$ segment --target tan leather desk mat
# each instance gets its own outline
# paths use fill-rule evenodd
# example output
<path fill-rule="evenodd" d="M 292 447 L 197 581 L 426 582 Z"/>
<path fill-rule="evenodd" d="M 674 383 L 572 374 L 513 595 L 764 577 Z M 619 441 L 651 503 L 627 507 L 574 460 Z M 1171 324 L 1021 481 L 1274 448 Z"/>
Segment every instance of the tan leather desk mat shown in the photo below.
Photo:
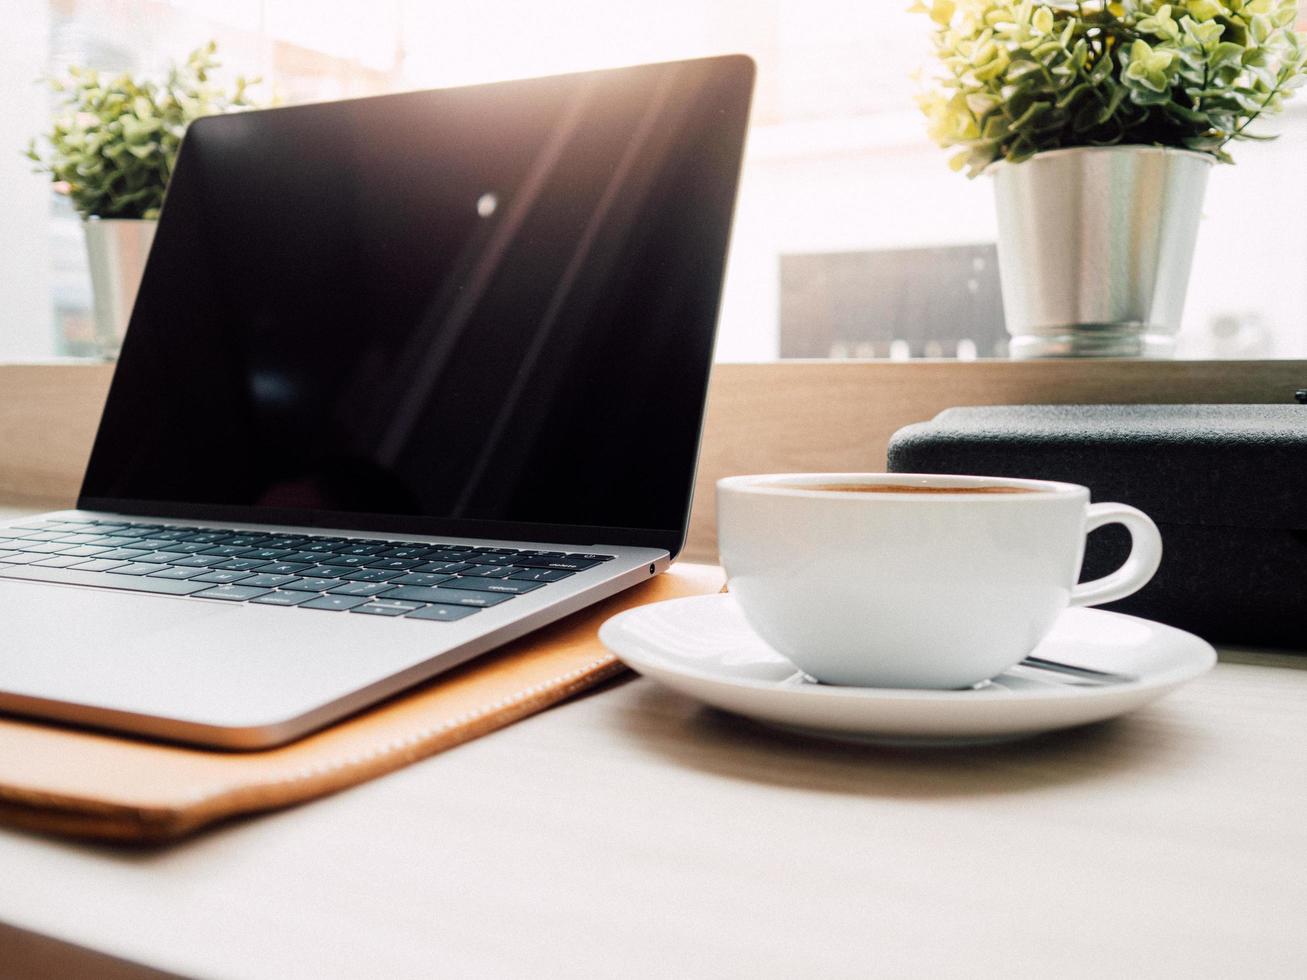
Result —
<path fill-rule="evenodd" d="M 619 674 L 627 669 L 600 644 L 596 630 L 605 619 L 625 608 L 673 597 L 719 591 L 724 581 L 721 570 L 708 566 L 678 565 L 665 574 L 571 616 L 368 711 L 286 746 L 259 752 L 228 753 L 137 740 L 37 723 L 0 719 L 0 822 L 48 833 L 103 840 L 157 843 L 179 838 L 224 818 L 289 806 L 366 781 L 505 726 Z"/>

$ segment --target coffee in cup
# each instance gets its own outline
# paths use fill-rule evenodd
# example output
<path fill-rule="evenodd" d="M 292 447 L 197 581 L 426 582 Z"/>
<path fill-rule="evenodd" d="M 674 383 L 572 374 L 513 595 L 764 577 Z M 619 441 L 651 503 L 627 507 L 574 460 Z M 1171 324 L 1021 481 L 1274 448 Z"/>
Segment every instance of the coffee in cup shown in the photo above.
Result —
<path fill-rule="evenodd" d="M 966 688 L 997 675 L 1030 653 L 1066 607 L 1112 602 L 1136 591 L 1152 577 L 1162 557 L 1160 533 L 1145 513 L 1119 503 L 1090 504 L 1088 488 L 1072 484 L 990 477 L 900 474 L 779 474 L 725 478 L 717 483 L 718 536 L 730 588 L 750 625 L 778 652 L 820 681 L 842 685 L 911 688 Z M 1132 551 L 1122 567 L 1105 578 L 1077 585 L 1087 532 L 1111 522 L 1125 525 L 1132 538 Z"/>

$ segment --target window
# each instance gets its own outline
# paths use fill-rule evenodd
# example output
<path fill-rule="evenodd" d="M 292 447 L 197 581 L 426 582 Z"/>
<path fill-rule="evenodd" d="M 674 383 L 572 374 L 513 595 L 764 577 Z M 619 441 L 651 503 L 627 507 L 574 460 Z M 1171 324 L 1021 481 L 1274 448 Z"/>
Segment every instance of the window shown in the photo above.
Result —
<path fill-rule="evenodd" d="M 263 89 L 288 103 L 735 51 L 751 54 L 759 64 L 758 87 L 725 292 L 718 357 L 729 361 L 765 361 L 784 356 L 854 357 L 995 356 L 1004 351 L 993 248 L 995 222 L 989 184 L 950 173 L 913 105 L 913 71 L 928 53 L 927 21 L 904 10 L 906 3 L 865 0 L 603 0 L 345 0 L 328 5 L 306 0 L 53 0 L 21 5 L 0 36 L 0 258 L 0 358 L 90 354 L 89 285 L 78 219 L 20 155 L 29 138 L 46 126 L 51 97 L 35 80 L 77 62 L 108 70 L 154 71 L 213 36 L 228 70 L 263 76 Z M 1307 96 L 1272 124 L 1284 134 L 1277 142 L 1237 146 L 1238 166 L 1214 168 L 1181 337 L 1181 356 L 1250 358 L 1307 354 L 1307 238 L 1298 216 L 1307 213 Z"/>

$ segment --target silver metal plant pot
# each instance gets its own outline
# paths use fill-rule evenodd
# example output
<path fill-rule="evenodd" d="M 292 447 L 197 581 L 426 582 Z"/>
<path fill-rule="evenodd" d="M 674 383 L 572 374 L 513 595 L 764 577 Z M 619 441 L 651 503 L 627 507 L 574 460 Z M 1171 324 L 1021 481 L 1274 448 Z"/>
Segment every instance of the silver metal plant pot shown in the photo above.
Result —
<path fill-rule="evenodd" d="M 138 290 L 157 223 L 153 220 L 137 219 L 104 219 L 92 218 L 83 223 L 85 232 L 93 291 L 95 331 L 100 353 L 107 358 L 115 358 L 120 350 Z"/>
<path fill-rule="evenodd" d="M 1000 276 L 1011 355 L 1016 358 L 1097 356 L 1106 357 L 1167 357 L 1174 354 L 1212 156 L 1200 153 L 1152 146 L 1117 146 L 1048 151 L 1016 165 L 1001 161 L 991 167 L 996 195 Z"/>

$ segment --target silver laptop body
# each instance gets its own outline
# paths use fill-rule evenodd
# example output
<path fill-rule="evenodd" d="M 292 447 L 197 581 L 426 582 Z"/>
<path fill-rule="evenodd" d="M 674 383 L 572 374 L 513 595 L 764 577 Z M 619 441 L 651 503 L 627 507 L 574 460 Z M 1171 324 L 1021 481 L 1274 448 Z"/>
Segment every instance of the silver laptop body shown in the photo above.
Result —
<path fill-rule="evenodd" d="M 747 58 L 733 56 L 206 118 L 191 126 L 179 158 L 77 507 L 0 527 L 0 711 L 236 750 L 272 746 L 303 735 L 664 570 L 683 543 L 753 71 Z"/>

